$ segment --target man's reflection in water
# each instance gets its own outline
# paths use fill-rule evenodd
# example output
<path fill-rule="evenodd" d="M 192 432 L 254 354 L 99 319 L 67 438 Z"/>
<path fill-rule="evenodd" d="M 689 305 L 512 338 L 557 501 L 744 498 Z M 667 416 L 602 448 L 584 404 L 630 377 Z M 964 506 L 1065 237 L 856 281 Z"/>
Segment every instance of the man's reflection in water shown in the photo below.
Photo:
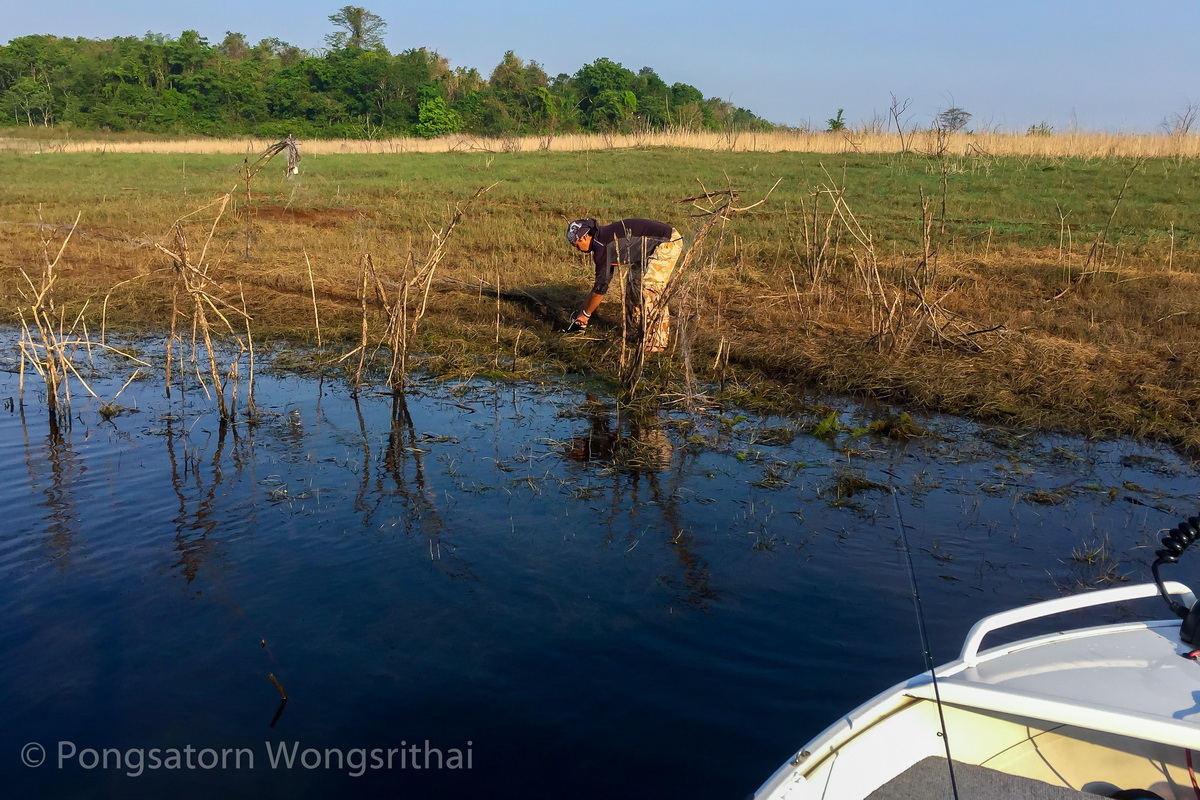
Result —
<path fill-rule="evenodd" d="M 699 545 L 689 528 L 676 484 L 684 478 L 681 470 L 674 470 L 674 448 L 662 422 L 655 414 L 627 413 L 619 416 L 591 395 L 581 409 L 589 420 L 587 433 L 566 441 L 564 456 L 573 461 L 598 463 L 611 468 L 611 484 L 606 491 L 602 483 L 589 485 L 589 491 L 605 494 L 611 491 L 611 502 L 599 521 L 611 536 L 631 535 L 631 531 L 655 531 L 676 562 L 658 578 L 681 603 L 703 611 L 717 596 L 706 561 L 694 551 Z"/>
<path fill-rule="evenodd" d="M 618 469 L 633 471 L 662 472 L 670 469 L 673 458 L 673 447 L 659 419 L 653 414 L 630 414 L 614 421 L 614 416 L 590 394 L 584 409 L 589 420 L 589 429 L 586 435 L 568 439 L 565 455 L 571 460 L 583 462 L 606 462 Z"/>

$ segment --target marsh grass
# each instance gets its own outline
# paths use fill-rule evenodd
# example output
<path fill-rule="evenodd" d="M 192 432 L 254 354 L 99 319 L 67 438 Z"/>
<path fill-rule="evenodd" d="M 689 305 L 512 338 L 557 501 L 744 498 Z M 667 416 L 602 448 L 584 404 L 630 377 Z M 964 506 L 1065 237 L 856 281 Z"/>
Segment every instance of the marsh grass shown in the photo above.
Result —
<path fill-rule="evenodd" d="M 139 365 L 112 398 L 101 405 L 101 414 L 107 421 L 123 410 L 115 402 L 130 384 L 142 374 L 140 368 L 151 366 L 127 351 L 107 346 L 103 341 L 103 327 L 100 341 L 92 341 L 85 319 L 86 304 L 68 321 L 67 308 L 58 302 L 55 289 L 58 268 L 78 221 L 78 216 L 56 249 L 49 238 L 41 238 L 41 270 L 28 270 L 23 267 L 17 268 L 23 283 L 18 290 L 19 304 L 17 310 L 21 322 L 19 384 L 18 394 L 23 408 L 26 370 L 28 364 L 44 383 L 47 410 L 52 429 L 70 420 L 71 402 L 71 382 L 73 378 L 90 396 L 98 398 L 76 361 L 87 361 L 89 367 L 95 368 L 94 350 L 100 350 Z M 45 226 L 39 225 L 39 231 L 45 231 Z"/>
<path fill-rule="evenodd" d="M 420 324 L 426 313 L 437 270 L 445 255 L 448 242 L 462 220 L 467 206 L 492 188 L 495 184 L 480 189 L 463 203 L 454 205 L 441 225 L 436 228 L 429 224 L 430 237 L 427 251 L 419 257 L 410 249 L 396 278 L 386 281 L 376 269 L 372 254 L 366 253 L 362 255 L 358 298 L 361 314 L 359 345 L 339 358 L 339 363 L 357 355 L 357 367 L 352 382 L 356 392 L 361 388 L 368 355 L 372 349 L 371 333 L 372 329 L 369 296 L 374 290 L 374 304 L 380 309 L 385 320 L 383 330 L 374 346 L 375 354 L 386 347 L 389 359 L 386 382 L 394 393 L 401 394 L 408 379 L 410 344 L 417 336 Z M 309 269 L 310 288 L 312 281 L 310 264 Z M 499 334 L 497 320 L 497 342 Z"/>
<path fill-rule="evenodd" d="M 191 342 L 190 359 L 200 386 L 215 395 L 222 423 L 232 421 L 236 418 L 238 390 L 241 384 L 241 364 L 243 355 L 247 358 L 246 411 L 251 418 L 255 415 L 254 388 L 254 346 L 244 289 L 237 280 L 239 306 L 234 304 L 230 288 L 210 274 L 209 250 L 233 196 L 232 189 L 211 203 L 176 221 L 171 228 L 171 245 L 155 244 L 155 249 L 170 260 L 171 299 L 170 327 L 166 344 L 167 390 L 169 394 L 173 348 L 177 339 L 177 321 L 183 316 L 191 323 Z M 194 254 L 188 240 L 186 220 L 211 211 L 211 220 L 201 217 L 198 225 L 206 237 L 198 254 Z M 218 336 L 221 341 L 231 342 L 237 347 L 227 366 L 223 367 L 218 349 Z M 201 351 L 208 367 L 208 376 L 201 371 L 199 358 Z M 179 297 L 186 298 L 185 311 L 179 308 Z"/>
<path fill-rule="evenodd" d="M 1129 577 L 1122 572 L 1123 565 L 1107 533 L 1101 537 L 1084 542 L 1071 550 L 1070 563 L 1076 588 L 1084 588 L 1101 587 L 1129 581 Z"/>
<path fill-rule="evenodd" d="M 1155 436 L 1200 450 L 1200 236 L 1200 162 L 1192 159 L 958 156 L 950 149 L 941 155 L 730 152 L 660 149 L 333 156 L 305 150 L 304 168 L 290 181 L 268 169 L 256 178 L 252 196 L 232 192 L 222 225 L 212 230 L 204 262 L 217 296 L 252 319 L 255 343 L 287 339 L 344 350 L 362 341 L 362 255 L 370 253 L 380 279 L 419 265 L 426 250 L 413 242 L 437 229 L 449 206 L 479 186 L 494 184 L 444 246 L 434 280 L 422 297 L 420 328 L 409 333 L 410 368 L 457 375 L 546 372 L 584 373 L 616 380 L 622 371 L 618 297 L 603 303 L 588 341 L 570 340 L 554 332 L 554 308 L 572 308 L 591 283 L 590 262 L 567 248 L 561 229 L 570 218 L 644 216 L 670 221 L 690 240 L 711 216 L 680 201 L 718 185 L 757 200 L 779 181 L 767 204 L 718 223 L 697 252 L 693 291 L 680 318 L 678 349 L 644 369 L 640 382 L 650 394 L 675 398 L 719 390 L 720 399 L 777 411 L 804 406 L 810 387 L 1002 421 L 1112 435 Z M 172 318 L 171 262 L 156 245 L 174 223 L 225 194 L 239 180 L 240 157 L 124 154 L 0 154 L 7 181 L 0 188 L 0 312 L 17 322 L 22 266 L 41 262 L 44 236 L 60 257 L 54 285 L 61 320 L 94 315 L 101 304 L 107 326 L 166 328 Z M 371 310 L 367 340 L 387 346 L 388 314 Z M 211 317 L 226 336 L 248 337 L 244 317 L 219 304 L 231 325 Z M 1103 262 L 1087 264 L 1089 249 L 1104 234 Z M 256 246 L 247 258 L 243 239 L 250 226 Z"/>
<path fill-rule="evenodd" d="M 903 441 L 930 436 L 931 432 L 925 427 L 916 422 L 910 414 L 906 412 L 895 414 L 890 414 L 881 419 L 871 422 L 867 428 L 870 433 L 890 439 Z"/>

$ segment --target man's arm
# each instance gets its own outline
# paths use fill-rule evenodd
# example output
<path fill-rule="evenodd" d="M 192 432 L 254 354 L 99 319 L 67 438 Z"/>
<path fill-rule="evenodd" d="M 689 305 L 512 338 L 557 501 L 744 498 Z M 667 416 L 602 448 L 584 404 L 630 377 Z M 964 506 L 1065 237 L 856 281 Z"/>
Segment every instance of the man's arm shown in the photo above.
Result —
<path fill-rule="evenodd" d="M 591 316 L 602 302 L 612 277 L 616 258 L 615 241 L 592 252 L 595 268 L 595 279 L 592 289 L 579 312 L 575 315 L 574 322 L 581 327 L 585 327 L 588 323 Z"/>
<path fill-rule="evenodd" d="M 577 314 L 574 321 L 582 327 L 587 325 L 591 316 L 602 302 L 604 295 L 591 291 L 582 308 Z"/>

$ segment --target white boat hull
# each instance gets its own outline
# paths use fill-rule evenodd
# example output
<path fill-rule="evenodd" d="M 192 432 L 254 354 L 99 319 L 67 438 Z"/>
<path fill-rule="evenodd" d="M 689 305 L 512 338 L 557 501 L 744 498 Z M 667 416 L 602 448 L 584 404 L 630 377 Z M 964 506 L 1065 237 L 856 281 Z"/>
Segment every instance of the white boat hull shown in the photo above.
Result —
<path fill-rule="evenodd" d="M 948 740 L 954 763 L 1037 781 L 1043 786 L 1077 791 L 1107 785 L 1151 790 L 1167 800 L 1197 800 L 1188 763 L 1192 750 L 1200 750 L 1200 664 L 1183 656 L 1189 651 L 1178 639 L 1179 621 L 1135 623 L 1065 631 L 982 651 L 978 649 L 985 636 L 1005 626 L 1068 610 L 1150 596 L 1158 592 L 1155 586 L 1136 586 L 1051 601 L 988 618 L 974 628 L 959 659 L 936 670 L 936 687 L 927 672 L 888 690 L 844 717 L 805 746 L 757 791 L 755 798 L 778 800 L 855 800 L 868 797 L 926 758 L 946 756 Z M 1195 601 L 1187 586 L 1168 584 L 1171 591 Z M 951 797 L 939 789 L 929 797 Z"/>

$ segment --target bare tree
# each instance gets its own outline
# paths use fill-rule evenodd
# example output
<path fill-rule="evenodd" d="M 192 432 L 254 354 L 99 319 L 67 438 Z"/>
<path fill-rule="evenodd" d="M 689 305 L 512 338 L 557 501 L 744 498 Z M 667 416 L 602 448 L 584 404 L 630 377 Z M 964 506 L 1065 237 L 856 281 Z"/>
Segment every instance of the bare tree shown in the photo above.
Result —
<path fill-rule="evenodd" d="M 332 49 L 377 49 L 383 47 L 383 34 L 388 25 L 382 18 L 362 7 L 346 6 L 327 18 L 342 30 L 326 35 L 325 40 Z"/>
<path fill-rule="evenodd" d="M 909 141 L 905 139 L 905 126 L 909 120 L 905 115 L 912 101 L 909 97 L 901 101 L 891 92 L 891 103 L 889 107 L 889 113 L 897 129 L 900 140 L 901 148 L 901 152 L 908 152 L 909 148 Z"/>
<path fill-rule="evenodd" d="M 1172 112 L 1165 117 L 1161 124 L 1165 132 L 1173 136 L 1186 136 L 1192 131 L 1200 111 L 1200 105 L 1189 101 L 1180 111 Z"/>
<path fill-rule="evenodd" d="M 863 121 L 859 127 L 859 131 L 864 134 L 871 135 L 883 135 L 888 125 L 887 116 L 878 111 L 873 111 L 871 117 Z"/>

